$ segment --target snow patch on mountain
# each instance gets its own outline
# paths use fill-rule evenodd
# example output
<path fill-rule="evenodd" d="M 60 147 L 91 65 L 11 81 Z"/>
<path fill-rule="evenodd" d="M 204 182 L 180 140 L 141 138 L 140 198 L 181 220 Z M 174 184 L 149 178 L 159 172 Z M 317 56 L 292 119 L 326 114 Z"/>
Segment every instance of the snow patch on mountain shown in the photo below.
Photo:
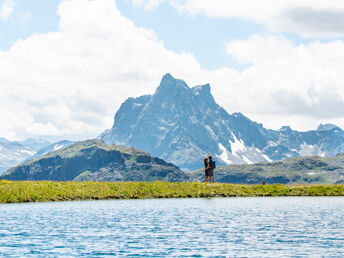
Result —
<path fill-rule="evenodd" d="M 24 150 L 20 150 L 21 153 L 25 153 L 26 154 L 31 155 L 35 154 L 35 151 Z"/>
<path fill-rule="evenodd" d="M 217 137 L 217 136 L 211 128 L 210 126 L 206 125 L 205 126 L 205 127 L 209 133 L 212 138 L 216 139 Z"/>
<path fill-rule="evenodd" d="M 232 151 L 232 153 L 236 156 L 237 156 L 242 153 L 246 151 L 246 147 L 242 140 L 238 140 L 236 136 L 232 133 L 232 136 L 234 140 L 230 143 Z"/>
<path fill-rule="evenodd" d="M 271 159 L 266 155 L 262 153 L 262 151 L 257 148 L 247 146 L 240 138 L 240 140 L 233 134 L 232 133 L 232 138 L 229 142 L 231 147 L 231 151 L 228 150 L 223 144 L 219 143 L 218 147 L 221 153 L 216 157 L 228 165 L 233 164 L 252 164 L 258 162 L 267 161 L 271 161 Z"/>
<path fill-rule="evenodd" d="M 219 157 L 217 158 L 219 158 L 228 165 L 232 164 L 233 162 L 230 158 L 230 153 L 220 142 L 219 144 L 219 149 L 221 150 L 221 154 L 217 156 Z"/>
<path fill-rule="evenodd" d="M 66 147 L 63 145 L 56 145 L 55 147 L 54 145 L 53 151 L 54 151 L 64 148 L 62 147 Z"/>
<path fill-rule="evenodd" d="M 270 159 L 267 155 L 263 154 L 262 155 L 266 160 L 266 161 L 271 162 L 274 161 Z"/>

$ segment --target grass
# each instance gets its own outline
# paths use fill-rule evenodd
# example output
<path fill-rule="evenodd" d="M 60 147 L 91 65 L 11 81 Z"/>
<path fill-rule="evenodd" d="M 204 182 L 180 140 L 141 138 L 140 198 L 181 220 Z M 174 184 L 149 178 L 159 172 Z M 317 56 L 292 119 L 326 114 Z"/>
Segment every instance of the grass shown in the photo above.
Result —
<path fill-rule="evenodd" d="M 268 185 L 250 185 L 228 184 L 217 183 L 213 184 L 197 183 L 186 183 L 154 182 L 62 182 L 40 181 L 10 181 L 2 180 L 0 183 L 0 203 L 44 202 L 53 201 L 88 200 L 113 199 L 137 199 L 160 198 L 193 198 L 206 197 L 267 196 L 344 196 L 344 185 L 284 185 L 280 184 Z"/>

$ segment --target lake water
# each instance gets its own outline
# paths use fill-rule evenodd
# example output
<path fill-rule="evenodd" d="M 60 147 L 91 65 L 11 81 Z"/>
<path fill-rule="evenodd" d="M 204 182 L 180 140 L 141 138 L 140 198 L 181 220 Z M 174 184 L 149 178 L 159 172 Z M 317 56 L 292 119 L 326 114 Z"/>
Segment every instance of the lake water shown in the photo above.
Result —
<path fill-rule="evenodd" d="M 122 256 L 176 256 L 180 257 L 205 256 L 243 257 L 310 256 L 314 257 L 325 256 L 338 257 L 344 255 L 344 197 L 271 197 L 269 198 L 234 198 L 188 199 L 128 200 L 14 204 L 0 205 L 0 256 L 38 256 L 42 257 L 57 256 L 108 256 L 113 255 Z"/>

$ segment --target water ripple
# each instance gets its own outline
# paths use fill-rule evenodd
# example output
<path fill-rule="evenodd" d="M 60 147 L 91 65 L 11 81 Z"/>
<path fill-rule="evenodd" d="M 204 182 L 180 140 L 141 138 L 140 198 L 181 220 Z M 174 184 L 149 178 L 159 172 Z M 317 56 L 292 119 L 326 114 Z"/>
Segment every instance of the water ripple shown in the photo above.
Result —
<path fill-rule="evenodd" d="M 62 256 L 69 257 L 112 256 L 145 256 L 150 257 L 169 256 L 176 257 L 231 256 L 248 257 L 305 256 L 340 257 L 344 248 L 344 197 L 278 197 L 276 198 L 235 198 L 189 199 L 131 200 L 39 203 L 0 205 L 0 256 L 51 257 Z"/>

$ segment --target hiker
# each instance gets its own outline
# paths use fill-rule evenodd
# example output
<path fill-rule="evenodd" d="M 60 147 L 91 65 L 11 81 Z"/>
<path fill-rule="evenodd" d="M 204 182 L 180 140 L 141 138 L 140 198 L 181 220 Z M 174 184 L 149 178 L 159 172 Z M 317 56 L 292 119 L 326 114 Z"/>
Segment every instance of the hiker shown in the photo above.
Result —
<path fill-rule="evenodd" d="M 216 162 L 212 160 L 212 156 L 209 156 L 208 159 L 209 159 L 208 164 L 207 170 L 208 172 L 209 181 L 210 183 L 213 182 L 214 184 L 214 179 L 213 172 L 216 167 L 215 163 Z"/>
<path fill-rule="evenodd" d="M 206 158 L 204 159 L 205 173 L 205 183 L 209 182 L 208 181 L 208 158 Z"/>

